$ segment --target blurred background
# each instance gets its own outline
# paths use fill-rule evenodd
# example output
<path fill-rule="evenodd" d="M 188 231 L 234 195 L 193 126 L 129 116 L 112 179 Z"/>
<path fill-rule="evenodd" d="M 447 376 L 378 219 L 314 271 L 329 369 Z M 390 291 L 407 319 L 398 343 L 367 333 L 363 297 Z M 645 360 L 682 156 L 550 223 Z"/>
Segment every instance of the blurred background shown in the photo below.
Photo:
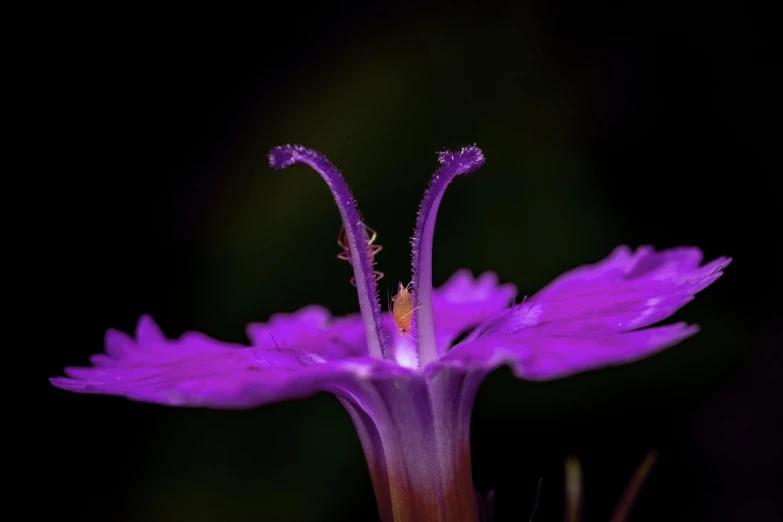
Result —
<path fill-rule="evenodd" d="M 47 174 L 32 178 L 38 192 L 29 247 L 44 266 L 36 277 L 30 336 L 37 337 L 35 386 L 43 392 L 45 444 L 35 450 L 45 509 L 83 521 L 298 521 L 377 520 L 375 501 L 361 449 L 348 415 L 329 394 L 242 412 L 179 409 L 59 391 L 45 380 L 101 351 L 106 328 L 132 331 L 140 314 L 150 313 L 170 337 L 195 329 L 220 339 L 245 342 L 244 325 L 317 302 L 339 315 L 358 310 L 349 267 L 336 259 L 339 216 L 324 182 L 302 166 L 279 173 L 268 168 L 267 151 L 277 144 L 300 143 L 324 152 L 347 176 L 367 223 L 379 232 L 381 292 L 409 279 L 409 241 L 421 197 L 436 166 L 436 151 L 476 143 L 488 157 L 480 172 L 452 183 L 440 209 L 433 274 L 438 284 L 459 268 L 496 272 L 527 296 L 567 269 L 604 258 L 617 245 L 700 246 L 707 257 L 734 256 L 725 276 L 672 318 L 702 325 L 699 335 L 645 361 L 546 383 L 521 382 L 503 367 L 484 383 L 474 410 L 472 444 L 475 487 L 484 495 L 494 489 L 496 522 L 529 519 L 539 477 L 544 481 L 536 522 L 563 519 L 563 458 L 579 456 L 585 476 L 584 521 L 607 521 L 634 469 L 651 447 L 662 453 L 629 519 L 633 522 L 668 520 L 779 520 L 781 515 L 779 438 L 781 357 L 778 271 L 779 229 L 773 225 L 780 198 L 773 189 L 772 100 L 771 16 L 738 5 L 557 6 L 543 1 L 509 5 L 437 6 L 386 3 L 378 6 L 265 7 L 257 13 L 157 12 L 54 13 L 36 30 L 46 38 L 30 89 L 39 133 L 36 161 L 52 162 Z"/>

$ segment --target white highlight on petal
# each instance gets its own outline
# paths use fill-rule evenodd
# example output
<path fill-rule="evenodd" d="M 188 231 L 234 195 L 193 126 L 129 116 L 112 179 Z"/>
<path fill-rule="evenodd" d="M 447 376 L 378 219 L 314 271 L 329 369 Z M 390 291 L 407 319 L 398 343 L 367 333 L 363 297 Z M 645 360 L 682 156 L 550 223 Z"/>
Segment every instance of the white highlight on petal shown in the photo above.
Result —
<path fill-rule="evenodd" d="M 543 305 L 539 304 L 535 304 L 530 306 L 522 318 L 521 323 L 528 327 L 537 326 L 540 322 L 540 318 L 542 314 L 544 309 Z"/>
<path fill-rule="evenodd" d="M 370 367 L 365 364 L 359 364 L 349 361 L 347 361 L 342 364 L 342 367 L 350 372 L 358 378 L 363 379 L 369 379 L 372 375 L 372 371 Z"/>
<path fill-rule="evenodd" d="M 646 308 L 640 312 L 639 316 L 630 322 L 630 328 L 634 328 L 640 325 L 645 323 L 646 319 L 656 311 L 656 307 L 663 301 L 663 297 L 654 297 L 645 301 Z M 618 326 L 622 326 L 621 324 Z"/>
<path fill-rule="evenodd" d="M 416 345 L 414 341 L 408 337 L 398 335 L 392 340 L 395 360 L 402 367 L 410 369 L 416 369 L 418 362 Z"/>

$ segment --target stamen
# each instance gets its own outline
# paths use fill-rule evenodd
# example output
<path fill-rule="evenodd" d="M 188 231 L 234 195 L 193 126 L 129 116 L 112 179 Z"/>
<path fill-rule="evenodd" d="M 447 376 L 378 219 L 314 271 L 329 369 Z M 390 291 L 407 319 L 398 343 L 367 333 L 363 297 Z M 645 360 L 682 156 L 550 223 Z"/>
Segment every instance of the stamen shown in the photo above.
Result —
<path fill-rule="evenodd" d="M 414 322 L 417 334 L 420 368 L 439 357 L 440 353 L 436 343 L 432 303 L 432 253 L 434 230 L 438 208 L 446 188 L 453 178 L 459 175 L 468 174 L 478 169 L 484 163 L 485 159 L 480 149 L 474 146 L 464 148 L 457 152 L 446 151 L 439 154 L 440 167 L 433 176 L 420 206 L 412 243 L 413 297 L 418 309 Z"/>
<path fill-rule="evenodd" d="M 373 267 L 373 248 L 366 248 L 369 240 L 355 201 L 343 176 L 322 154 L 299 145 L 287 145 L 273 148 L 269 153 L 270 167 L 277 169 L 283 169 L 295 164 L 305 164 L 312 168 L 322 177 L 329 187 L 335 200 L 342 218 L 345 229 L 344 239 L 350 254 L 350 263 L 354 270 L 354 280 L 358 296 L 360 309 L 364 324 L 369 353 L 374 357 L 392 359 L 387 345 L 388 341 L 383 330 L 377 287 Z"/>

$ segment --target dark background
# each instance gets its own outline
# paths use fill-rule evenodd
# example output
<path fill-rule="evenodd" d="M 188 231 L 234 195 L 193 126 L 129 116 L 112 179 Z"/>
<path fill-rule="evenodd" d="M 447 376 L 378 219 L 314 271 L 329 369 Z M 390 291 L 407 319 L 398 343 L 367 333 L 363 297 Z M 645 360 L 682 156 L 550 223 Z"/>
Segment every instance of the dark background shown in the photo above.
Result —
<path fill-rule="evenodd" d="M 780 308 L 777 263 L 779 240 L 771 172 L 779 173 L 779 144 L 772 139 L 771 17 L 748 7 L 649 4 L 645 7 L 560 6 L 531 2 L 510 6 L 269 7 L 257 13 L 91 11 L 50 13 L 29 38 L 38 48 L 28 89 L 39 172 L 30 177 L 36 198 L 29 254 L 47 267 L 37 272 L 28 317 L 35 321 L 37 384 L 44 393 L 43 432 L 47 442 L 35 450 L 37 506 L 82 521 L 145 521 L 372 520 L 377 516 L 369 478 L 354 427 L 337 401 L 328 395 L 241 412 L 177 409 L 55 390 L 45 380 L 103 350 L 103 334 L 109 326 L 131 332 L 139 315 L 150 312 L 169 336 L 196 329 L 221 339 L 243 342 L 246 323 L 318 302 L 339 315 L 357 310 L 348 267 L 335 259 L 339 216 L 323 183 L 303 167 L 279 173 L 268 168 L 266 154 L 272 146 L 296 142 L 321 150 L 345 173 L 367 222 L 380 233 L 381 292 L 410 277 L 408 243 L 419 202 L 436 162 L 435 151 L 477 143 L 489 158 L 480 173 L 453 183 L 439 212 L 434 267 L 436 284 L 459 268 L 494 271 L 528 295 L 567 269 L 603 258 L 618 244 L 699 245 L 708 259 L 728 254 L 736 259 L 723 277 L 673 318 L 702 326 L 698 336 L 642 362 L 546 383 L 518 382 L 504 367 L 485 381 L 474 409 L 472 446 L 475 485 L 483 493 L 495 489 L 497 521 L 528 520 L 539 476 L 544 483 L 536 522 L 562 520 L 563 459 L 571 453 L 581 458 L 586 482 L 584 521 L 607 520 L 627 480 L 648 449 L 658 447 L 662 454 L 629 520 L 776 520 L 782 513 L 779 489 Z"/>

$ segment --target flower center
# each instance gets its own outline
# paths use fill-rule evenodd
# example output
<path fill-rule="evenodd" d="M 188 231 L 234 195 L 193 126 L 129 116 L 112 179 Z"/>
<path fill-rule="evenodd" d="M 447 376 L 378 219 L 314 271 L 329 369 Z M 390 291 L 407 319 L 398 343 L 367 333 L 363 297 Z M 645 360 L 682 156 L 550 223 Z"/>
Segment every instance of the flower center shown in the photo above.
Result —
<path fill-rule="evenodd" d="M 442 355 L 436 341 L 432 301 L 432 250 L 435 222 L 439 205 L 447 186 L 456 176 L 473 172 L 483 165 L 485 159 L 480 149 L 472 145 L 456 152 L 444 151 L 437 156 L 441 165 L 433 176 L 419 208 L 412 244 L 412 291 L 401 287 L 404 293 L 395 304 L 394 318 L 400 335 L 409 336 L 415 340 L 416 367 L 422 368 Z M 378 272 L 374 270 L 374 255 L 377 251 L 359 213 L 357 205 L 343 176 L 322 154 L 299 145 L 287 145 L 272 149 L 269 155 L 270 167 L 282 169 L 294 164 L 308 165 L 320 174 L 329 187 L 342 217 L 344 230 L 341 234 L 341 245 L 347 249 L 343 257 L 349 261 L 355 273 L 352 282 L 356 285 L 361 315 L 364 323 L 369 354 L 375 357 L 392 360 L 388 336 L 384 333 L 377 284 Z"/>

